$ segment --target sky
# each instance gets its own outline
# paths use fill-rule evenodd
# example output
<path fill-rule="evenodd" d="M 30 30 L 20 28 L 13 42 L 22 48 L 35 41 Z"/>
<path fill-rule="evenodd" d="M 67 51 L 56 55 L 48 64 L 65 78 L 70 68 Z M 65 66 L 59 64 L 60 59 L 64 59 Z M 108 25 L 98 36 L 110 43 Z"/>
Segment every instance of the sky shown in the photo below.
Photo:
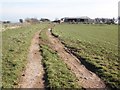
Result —
<path fill-rule="evenodd" d="M 37 19 L 44 18 L 50 18 L 48 19 L 53 20 L 57 18 L 59 19 L 65 17 L 76 17 L 87 16 L 91 18 L 98 18 L 96 17 L 103 18 L 113 18 L 113 17 L 117 18 L 118 16 L 118 4 L 119 0 L 0 0 L 0 20 L 4 20 L 17 21 L 21 18 L 23 19 L 28 18 L 39 18 Z"/>

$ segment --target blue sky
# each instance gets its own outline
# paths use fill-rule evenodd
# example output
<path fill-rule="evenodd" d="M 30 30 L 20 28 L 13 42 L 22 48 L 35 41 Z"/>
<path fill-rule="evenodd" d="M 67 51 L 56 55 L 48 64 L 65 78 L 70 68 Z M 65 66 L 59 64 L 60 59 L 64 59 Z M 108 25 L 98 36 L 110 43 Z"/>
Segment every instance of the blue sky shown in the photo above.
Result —
<path fill-rule="evenodd" d="M 19 18 L 23 18 L 23 19 L 28 17 L 39 18 L 37 19 L 44 18 L 48 18 L 52 20 L 56 19 L 54 18 L 70 17 L 74 17 L 87 16 L 91 18 L 102 17 L 109 18 L 113 18 L 113 17 L 117 18 L 118 14 L 118 1 L 120 0 L 1 0 L 0 3 L 1 3 L 0 8 L 0 20 L 7 20 L 14 21 L 18 21 Z"/>

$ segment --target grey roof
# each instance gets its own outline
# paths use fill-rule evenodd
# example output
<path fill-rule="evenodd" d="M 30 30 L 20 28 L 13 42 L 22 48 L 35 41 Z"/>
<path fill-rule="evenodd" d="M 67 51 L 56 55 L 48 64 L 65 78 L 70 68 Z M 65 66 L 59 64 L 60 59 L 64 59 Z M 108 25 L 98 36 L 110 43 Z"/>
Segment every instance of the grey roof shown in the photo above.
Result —
<path fill-rule="evenodd" d="M 91 19 L 87 16 L 83 16 L 81 17 L 78 18 L 87 19 Z"/>
<path fill-rule="evenodd" d="M 80 17 L 64 17 L 67 19 L 71 19 L 69 18 L 76 19 L 74 18 L 86 19 L 90 19 L 90 18 L 86 16 L 82 16 Z"/>

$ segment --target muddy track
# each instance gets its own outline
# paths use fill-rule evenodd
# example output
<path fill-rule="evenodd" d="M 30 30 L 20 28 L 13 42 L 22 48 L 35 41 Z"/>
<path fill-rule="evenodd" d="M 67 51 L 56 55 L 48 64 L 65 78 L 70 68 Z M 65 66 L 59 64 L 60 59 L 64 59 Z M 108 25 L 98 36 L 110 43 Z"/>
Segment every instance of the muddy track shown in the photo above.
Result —
<path fill-rule="evenodd" d="M 21 75 L 19 86 L 17 87 L 22 88 L 44 88 L 44 82 L 43 78 L 44 74 L 44 71 L 41 60 L 42 60 L 42 56 L 40 55 L 39 48 L 39 35 L 40 31 L 36 33 L 35 34 L 32 39 L 30 49 L 29 47 L 29 51 L 28 55 L 27 64 L 24 71 L 23 72 L 22 77 Z"/>
<path fill-rule="evenodd" d="M 81 64 L 81 62 L 73 55 L 69 53 L 65 50 L 65 46 L 62 44 L 58 38 L 56 38 L 53 36 L 52 35 L 50 31 L 50 28 L 46 33 L 48 37 L 51 44 L 51 48 L 55 50 L 58 54 L 61 59 L 64 60 L 64 61 L 68 67 L 72 72 L 73 73 L 74 73 L 78 80 L 78 84 L 84 88 L 106 88 L 106 86 L 102 80 L 94 73 L 85 68 L 85 66 Z"/>

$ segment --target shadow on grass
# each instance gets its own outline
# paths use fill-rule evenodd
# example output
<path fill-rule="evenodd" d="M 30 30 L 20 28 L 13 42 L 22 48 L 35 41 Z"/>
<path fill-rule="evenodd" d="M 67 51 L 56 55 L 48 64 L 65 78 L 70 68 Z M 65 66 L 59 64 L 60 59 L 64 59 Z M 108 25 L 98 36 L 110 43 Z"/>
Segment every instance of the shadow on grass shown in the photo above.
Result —
<path fill-rule="evenodd" d="M 48 77 L 47 73 L 48 75 L 45 63 L 42 62 L 42 65 L 44 70 L 43 81 L 44 79 L 44 89 L 47 90 L 48 90 L 48 84 L 49 86 Z M 44 56 L 42 54 L 43 52 L 40 48 L 39 52 L 41 52 L 41 56 Z M 42 61 L 43 61 L 44 57 L 43 57 Z M 41 49 L 41 46 L 40 47 Z"/>

